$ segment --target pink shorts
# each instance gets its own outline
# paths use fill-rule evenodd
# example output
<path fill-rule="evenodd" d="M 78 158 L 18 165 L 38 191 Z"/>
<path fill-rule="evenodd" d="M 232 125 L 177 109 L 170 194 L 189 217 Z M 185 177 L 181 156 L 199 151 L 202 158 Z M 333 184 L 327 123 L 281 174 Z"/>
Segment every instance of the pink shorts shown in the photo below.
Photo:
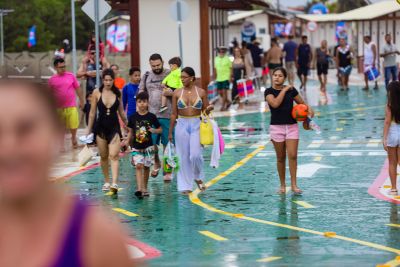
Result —
<path fill-rule="evenodd" d="M 296 124 L 278 125 L 270 125 L 270 128 L 269 128 L 271 140 L 275 141 L 276 142 L 283 142 L 288 139 L 299 139 L 299 130 L 297 122 Z"/>

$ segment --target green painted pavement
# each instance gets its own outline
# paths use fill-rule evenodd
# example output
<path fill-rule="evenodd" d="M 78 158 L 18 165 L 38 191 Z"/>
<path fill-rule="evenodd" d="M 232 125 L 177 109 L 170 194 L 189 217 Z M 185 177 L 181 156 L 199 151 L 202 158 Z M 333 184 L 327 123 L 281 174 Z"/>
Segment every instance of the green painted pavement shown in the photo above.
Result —
<path fill-rule="evenodd" d="M 302 171 L 303 178 L 299 178 L 299 185 L 304 191 L 303 196 L 294 196 L 289 193 L 285 196 L 275 194 L 279 186 L 272 145 L 268 143 L 264 149 L 245 164 L 210 187 L 206 192 L 199 195 L 201 201 L 218 209 L 255 218 L 322 232 L 335 232 L 339 235 L 370 242 L 400 250 L 400 229 L 385 224 L 400 224 L 399 206 L 375 199 L 367 193 L 368 188 L 378 174 L 385 159 L 380 142 L 384 116 L 385 90 L 363 92 L 358 88 L 352 87 L 349 93 L 341 92 L 330 86 L 329 91 L 332 98 L 332 104 L 315 108 L 318 112 L 317 121 L 323 133 L 319 136 L 313 132 L 301 130 L 299 169 L 306 164 Z M 139 215 L 135 217 L 117 213 L 123 223 L 132 229 L 136 238 L 160 250 L 163 256 L 149 262 L 149 266 L 267 266 L 345 266 L 373 266 L 395 259 L 395 254 L 359 244 L 240 219 L 212 212 L 194 204 L 186 197 L 177 193 L 175 183 L 164 184 L 161 177 L 150 179 L 150 198 L 141 201 L 132 196 L 135 189 L 134 172 L 127 157 L 121 160 L 121 178 L 120 187 L 124 188 L 116 200 L 101 193 L 102 175 L 99 167 L 74 177 L 69 182 L 81 197 L 95 199 L 102 205 L 112 208 L 121 208 Z M 206 167 L 205 172 L 208 181 L 223 172 L 257 148 L 259 144 L 264 144 L 269 141 L 268 132 L 269 113 L 257 113 L 227 118 L 217 118 L 229 148 L 225 151 L 218 170 L 208 167 L 211 148 L 205 150 Z M 198 232 L 207 231 L 227 239 L 221 242 Z M 282 257 L 267 263 L 256 261 L 268 257 Z M 304 208 L 304 202 L 313 208 Z M 309 178 L 307 172 L 314 170 Z"/>

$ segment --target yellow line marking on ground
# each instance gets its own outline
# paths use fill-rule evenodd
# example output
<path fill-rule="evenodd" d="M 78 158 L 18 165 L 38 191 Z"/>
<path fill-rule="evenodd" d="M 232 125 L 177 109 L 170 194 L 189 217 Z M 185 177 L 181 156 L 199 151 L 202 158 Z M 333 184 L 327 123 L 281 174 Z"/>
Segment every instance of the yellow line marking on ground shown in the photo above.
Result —
<path fill-rule="evenodd" d="M 295 203 L 305 208 L 314 208 L 316 207 L 304 201 L 292 201 Z"/>
<path fill-rule="evenodd" d="M 275 261 L 283 258 L 281 257 L 265 257 L 267 258 L 263 258 L 256 261 L 259 262 L 270 262 Z"/>
<path fill-rule="evenodd" d="M 400 228 L 400 224 L 386 224 L 387 226 L 396 227 Z"/>
<path fill-rule="evenodd" d="M 219 241 L 227 241 L 228 239 L 216 234 L 209 231 L 199 231 L 199 233 L 212 239 Z"/>
<path fill-rule="evenodd" d="M 130 217 L 138 217 L 139 215 L 134 213 L 121 208 L 112 208 L 112 210 L 123 214 Z"/>
<path fill-rule="evenodd" d="M 395 267 L 400 266 L 400 256 L 397 256 L 396 258 L 383 264 L 378 264 L 377 267 Z"/>
<path fill-rule="evenodd" d="M 322 157 L 320 156 L 316 156 L 315 158 L 314 156 L 314 161 L 321 161 Z"/>
<path fill-rule="evenodd" d="M 286 224 L 283 224 L 265 220 L 249 217 L 242 214 L 233 213 L 218 209 L 212 206 L 201 201 L 198 196 L 201 191 L 197 189 L 188 195 L 191 202 L 210 211 L 220 214 L 244 220 L 256 222 L 262 224 L 283 228 L 316 235 L 325 236 L 324 232 L 317 231 L 305 228 L 298 227 Z M 237 169 L 242 165 L 246 163 L 258 153 L 265 149 L 265 145 L 261 146 L 252 152 L 247 155 L 242 159 L 227 170 L 206 183 L 206 185 L 208 188 L 231 173 Z M 349 242 L 350 242 L 384 251 L 391 252 L 400 255 L 400 249 L 397 249 L 366 241 L 351 238 L 339 235 L 329 237 L 334 238 Z"/>

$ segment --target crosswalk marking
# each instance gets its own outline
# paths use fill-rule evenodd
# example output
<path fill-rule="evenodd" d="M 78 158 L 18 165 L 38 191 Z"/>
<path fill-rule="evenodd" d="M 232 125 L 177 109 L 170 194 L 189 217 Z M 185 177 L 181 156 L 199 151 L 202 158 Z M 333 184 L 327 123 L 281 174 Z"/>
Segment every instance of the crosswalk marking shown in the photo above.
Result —
<path fill-rule="evenodd" d="M 386 156 L 387 154 L 387 152 L 385 151 L 378 151 L 374 152 L 370 152 L 369 151 L 368 156 Z"/>
<path fill-rule="evenodd" d="M 381 141 L 380 139 L 372 139 L 367 143 L 366 147 L 378 147 L 380 145 Z"/>
<path fill-rule="evenodd" d="M 353 152 L 331 152 L 331 156 L 361 156 L 362 154 L 362 152 L 355 151 Z"/>
<path fill-rule="evenodd" d="M 352 145 L 353 140 L 341 140 L 337 146 L 339 148 L 346 148 L 350 147 L 351 143 Z"/>
<path fill-rule="evenodd" d="M 309 146 L 308 144 L 308 148 L 317 148 L 321 147 L 321 145 L 326 141 L 324 140 L 313 140 Z"/>

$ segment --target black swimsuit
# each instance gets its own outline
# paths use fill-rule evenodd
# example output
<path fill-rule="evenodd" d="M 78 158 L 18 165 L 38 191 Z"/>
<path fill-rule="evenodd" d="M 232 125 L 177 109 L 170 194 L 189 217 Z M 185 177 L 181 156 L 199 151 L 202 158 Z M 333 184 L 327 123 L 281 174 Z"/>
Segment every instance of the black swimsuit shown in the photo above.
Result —
<path fill-rule="evenodd" d="M 120 127 L 118 116 L 119 101 L 118 96 L 110 108 L 107 108 L 104 103 L 101 96 L 97 104 L 98 112 L 98 118 L 96 124 L 96 134 L 101 138 L 107 141 L 109 145 L 113 139 L 117 133 L 121 139 L 122 138 Z"/>

